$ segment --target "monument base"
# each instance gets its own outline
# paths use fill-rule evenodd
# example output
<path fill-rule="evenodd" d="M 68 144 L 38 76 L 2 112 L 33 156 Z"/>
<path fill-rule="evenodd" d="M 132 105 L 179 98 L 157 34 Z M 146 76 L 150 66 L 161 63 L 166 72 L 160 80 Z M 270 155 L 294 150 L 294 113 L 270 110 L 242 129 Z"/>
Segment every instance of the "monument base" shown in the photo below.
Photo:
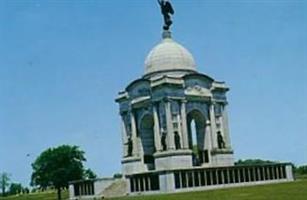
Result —
<path fill-rule="evenodd" d="M 188 149 L 186 150 L 176 150 L 161 152 L 157 152 L 154 154 L 155 162 L 155 169 L 158 170 L 167 170 L 174 169 L 191 168 L 192 166 L 192 151 Z"/>
<path fill-rule="evenodd" d="M 143 162 L 141 158 L 139 157 L 128 157 L 123 159 L 122 160 L 122 170 L 124 175 L 134 174 L 136 173 L 140 173 L 146 171 L 147 171 L 146 166 Z"/>
<path fill-rule="evenodd" d="M 130 184 L 129 193 L 132 194 L 152 194 L 157 192 L 162 193 L 185 192 L 192 191 L 230 187 L 253 185 L 273 183 L 293 181 L 292 165 L 289 163 L 278 164 L 253 165 L 249 166 L 230 166 L 205 168 L 203 167 L 194 167 L 187 169 L 165 170 L 128 176 L 125 178 L 129 179 Z M 150 188 L 154 185 L 154 189 Z"/>
<path fill-rule="evenodd" d="M 239 166 L 211 167 L 194 167 L 170 170 L 156 170 L 144 173 L 137 173 L 126 175 L 124 179 L 123 189 L 126 190 L 122 194 L 136 195 L 143 194 L 173 193 L 178 192 L 185 192 L 234 187 L 238 187 L 263 184 L 267 184 L 294 181 L 291 163 L 277 163 L 279 164 L 274 164 Z M 75 181 L 69 184 L 70 192 L 70 200 L 81 199 L 94 199 L 102 196 L 101 195 L 105 194 L 104 188 L 114 187 L 110 184 L 119 184 L 111 180 L 96 179 L 96 180 Z"/>
<path fill-rule="evenodd" d="M 233 150 L 231 149 L 213 149 L 211 152 L 211 161 L 210 165 L 213 167 L 233 166 L 234 166 L 234 161 Z"/>

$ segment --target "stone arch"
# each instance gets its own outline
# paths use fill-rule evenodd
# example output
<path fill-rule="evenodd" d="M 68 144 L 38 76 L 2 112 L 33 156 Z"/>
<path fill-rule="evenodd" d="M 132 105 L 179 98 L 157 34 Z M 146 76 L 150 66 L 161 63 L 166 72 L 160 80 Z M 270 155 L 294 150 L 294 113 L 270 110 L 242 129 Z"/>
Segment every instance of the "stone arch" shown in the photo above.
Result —
<path fill-rule="evenodd" d="M 208 162 L 208 151 L 204 149 L 206 149 L 205 144 L 205 139 L 209 138 L 206 135 L 206 117 L 201 111 L 197 109 L 192 109 L 187 115 L 188 138 L 189 142 L 189 147 L 193 152 L 193 165 L 200 165 L 203 163 Z M 195 141 L 194 141 L 194 145 L 192 140 L 197 140 Z"/>
<path fill-rule="evenodd" d="M 152 114 L 147 113 L 143 115 L 140 121 L 139 132 L 142 147 L 144 155 L 144 163 L 149 165 L 149 168 L 152 168 L 154 163 L 154 160 L 153 155 L 155 151 L 154 134 L 154 120 Z"/>

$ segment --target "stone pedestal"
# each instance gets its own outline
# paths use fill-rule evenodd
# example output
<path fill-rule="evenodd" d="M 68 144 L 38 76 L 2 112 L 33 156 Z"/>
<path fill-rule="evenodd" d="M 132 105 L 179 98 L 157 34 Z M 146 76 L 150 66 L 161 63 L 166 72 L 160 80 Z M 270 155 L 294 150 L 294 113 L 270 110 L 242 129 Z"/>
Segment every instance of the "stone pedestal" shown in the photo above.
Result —
<path fill-rule="evenodd" d="M 230 166 L 234 166 L 234 161 L 233 150 L 229 149 L 213 149 L 211 152 L 211 161 L 210 165 L 215 167 Z"/>
<path fill-rule="evenodd" d="M 144 165 L 141 158 L 137 157 L 130 157 L 122 159 L 121 164 L 122 162 L 122 171 L 124 175 L 129 175 L 131 174 L 144 172 L 148 171 L 146 165 Z"/>
<path fill-rule="evenodd" d="M 192 167 L 192 151 L 190 150 L 176 150 L 172 151 L 158 152 L 154 154 L 155 160 L 155 166 L 156 170 L 164 170 L 179 169 L 188 168 Z"/>

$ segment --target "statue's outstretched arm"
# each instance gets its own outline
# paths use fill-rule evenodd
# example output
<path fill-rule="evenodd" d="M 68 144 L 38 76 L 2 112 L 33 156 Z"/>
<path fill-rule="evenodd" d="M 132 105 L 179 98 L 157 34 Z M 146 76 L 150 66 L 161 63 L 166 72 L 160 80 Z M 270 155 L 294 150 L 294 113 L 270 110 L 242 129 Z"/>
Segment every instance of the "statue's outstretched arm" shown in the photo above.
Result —
<path fill-rule="evenodd" d="M 162 4 L 161 0 L 157 0 L 160 6 L 161 4 L 162 6 Z"/>

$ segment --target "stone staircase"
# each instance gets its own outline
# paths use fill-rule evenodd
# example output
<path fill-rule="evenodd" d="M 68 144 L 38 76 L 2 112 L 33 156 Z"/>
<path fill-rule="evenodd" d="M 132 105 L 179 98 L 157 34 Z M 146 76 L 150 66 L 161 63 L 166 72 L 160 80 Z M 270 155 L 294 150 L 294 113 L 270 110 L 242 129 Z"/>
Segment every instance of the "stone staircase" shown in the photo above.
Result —
<path fill-rule="evenodd" d="M 101 195 L 102 196 L 105 198 L 119 197 L 126 196 L 127 194 L 127 185 L 126 180 L 120 179 L 119 179 L 115 181 L 102 192 Z"/>

